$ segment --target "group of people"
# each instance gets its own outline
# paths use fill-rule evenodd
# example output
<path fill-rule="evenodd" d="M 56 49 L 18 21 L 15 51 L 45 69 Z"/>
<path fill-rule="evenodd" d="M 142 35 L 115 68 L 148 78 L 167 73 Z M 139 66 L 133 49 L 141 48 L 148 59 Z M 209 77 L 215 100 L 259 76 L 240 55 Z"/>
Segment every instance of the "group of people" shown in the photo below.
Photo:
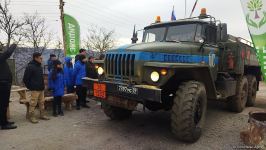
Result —
<path fill-rule="evenodd" d="M 76 108 L 78 111 L 82 107 L 90 108 L 86 103 L 87 91 L 86 87 L 82 86 L 83 85 L 82 78 L 87 77 L 94 78 L 98 77 L 94 63 L 94 57 L 90 56 L 87 61 L 86 53 L 86 49 L 80 49 L 79 54 L 75 57 L 75 61 L 74 66 L 72 62 L 72 58 L 68 57 L 65 58 L 65 64 L 63 65 L 61 61 L 53 54 L 51 54 L 47 64 L 49 73 L 48 76 L 48 88 L 52 93 L 54 98 L 53 103 L 53 116 L 57 117 L 59 115 L 63 116 L 64 114 L 62 107 L 62 97 L 65 93 L 65 88 L 67 93 L 72 93 L 76 92 L 78 98 L 76 101 Z M 29 105 L 29 114 L 28 118 L 30 122 L 34 123 L 38 123 L 38 120 L 35 116 L 35 110 L 37 103 L 40 111 L 40 119 L 45 120 L 51 119 L 45 115 L 44 98 L 44 92 L 45 86 L 44 82 L 43 69 L 42 65 L 43 59 L 41 53 L 35 52 L 32 60 L 27 66 L 24 74 L 23 81 L 25 85 L 31 92 L 31 97 Z M 9 122 L 6 116 L 7 108 L 9 103 L 10 93 L 12 81 L 12 75 L 6 61 L 12 54 L 17 46 L 12 44 L 5 52 L 0 53 L 0 69 L 4 68 L 4 73 L 0 74 L 0 112 L 0 121 L 1 129 L 14 129 L 18 127 L 13 122 Z"/>

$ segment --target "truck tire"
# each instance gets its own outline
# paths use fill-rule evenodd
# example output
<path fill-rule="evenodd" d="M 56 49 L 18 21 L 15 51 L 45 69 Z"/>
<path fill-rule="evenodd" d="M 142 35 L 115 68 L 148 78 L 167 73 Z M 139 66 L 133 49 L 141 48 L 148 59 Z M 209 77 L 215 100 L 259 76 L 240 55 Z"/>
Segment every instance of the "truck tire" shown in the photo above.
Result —
<path fill-rule="evenodd" d="M 124 120 L 130 118 L 132 115 L 132 111 L 130 110 L 125 109 L 109 105 L 110 104 L 102 104 L 102 108 L 103 108 L 105 114 L 110 118 L 112 119 L 110 120 Z"/>
<path fill-rule="evenodd" d="M 236 91 L 236 95 L 232 96 L 228 98 L 229 100 L 228 104 L 231 111 L 239 113 L 243 111 L 245 107 L 247 102 L 248 90 L 248 81 L 246 77 L 245 76 L 241 78 L 240 78 L 237 83 Z"/>
<path fill-rule="evenodd" d="M 248 81 L 248 93 L 247 102 L 246 106 L 253 106 L 255 105 L 257 90 L 257 82 L 256 77 L 252 75 L 248 75 L 247 77 Z"/>
<path fill-rule="evenodd" d="M 172 131 L 179 140 L 186 142 L 195 142 L 200 138 L 205 120 L 206 111 L 207 107 L 207 100 L 206 91 L 204 86 L 202 83 L 195 81 L 189 81 L 181 84 L 176 92 L 172 109 L 171 118 L 171 123 Z"/>

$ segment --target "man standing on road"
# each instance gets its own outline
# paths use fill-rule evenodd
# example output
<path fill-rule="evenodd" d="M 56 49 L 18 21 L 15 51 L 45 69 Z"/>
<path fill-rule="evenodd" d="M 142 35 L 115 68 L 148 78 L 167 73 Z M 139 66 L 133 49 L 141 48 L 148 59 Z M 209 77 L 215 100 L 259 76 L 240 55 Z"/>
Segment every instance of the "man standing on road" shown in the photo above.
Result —
<path fill-rule="evenodd" d="M 87 77 L 94 79 L 97 79 L 98 77 L 98 75 L 96 69 L 95 64 L 93 63 L 95 59 L 93 56 L 90 56 L 88 61 L 86 65 L 86 73 Z"/>
<path fill-rule="evenodd" d="M 29 118 L 30 122 L 34 123 L 38 123 L 38 121 L 35 117 L 34 113 L 37 103 L 39 104 L 40 114 L 40 119 L 45 120 L 49 120 L 49 119 L 46 115 L 45 117 L 44 106 L 44 90 L 45 88 L 43 74 L 43 69 L 41 65 L 42 63 L 42 58 L 41 54 L 36 52 L 36 53 L 33 54 L 33 59 L 28 65 L 26 69 L 24 74 L 23 81 L 25 85 L 31 92 L 31 97 L 29 111 Z"/>
<path fill-rule="evenodd" d="M 91 57 L 90 55 L 89 60 L 86 65 L 86 76 L 93 79 L 97 79 L 98 77 L 98 73 L 97 73 L 95 64 L 93 63 L 95 58 L 92 56 Z M 92 98 L 93 96 L 93 91 L 89 90 L 88 91 L 89 92 L 88 94 L 89 98 Z M 94 86 L 92 85 L 88 85 L 92 87 Z M 89 102 L 88 100 L 87 102 Z"/>
<path fill-rule="evenodd" d="M 80 55 L 79 58 L 79 60 L 75 63 L 73 72 L 73 76 L 75 81 L 76 88 L 76 92 L 78 96 L 76 108 L 78 110 L 80 110 L 80 106 L 88 108 L 90 107 L 87 104 L 86 106 L 87 89 L 87 88 L 83 86 L 82 78 L 86 77 L 86 66 L 85 66 L 87 61 L 86 57 L 84 55 Z"/>
<path fill-rule="evenodd" d="M 5 52 L 2 52 L 0 49 L 0 67 L 1 71 L 0 76 L 0 122 L 1 128 L 2 130 L 9 129 L 14 129 L 18 127 L 14 125 L 14 122 L 8 122 L 7 117 L 7 109 L 9 105 L 10 94 L 12 82 L 12 74 L 6 60 L 10 57 L 16 48 L 17 46 L 16 44 L 12 44 Z"/>
<path fill-rule="evenodd" d="M 82 49 L 79 50 L 79 55 L 78 53 L 75 57 L 75 62 L 76 62 L 81 59 L 79 57 L 82 55 L 86 56 L 86 50 L 82 48 Z"/>

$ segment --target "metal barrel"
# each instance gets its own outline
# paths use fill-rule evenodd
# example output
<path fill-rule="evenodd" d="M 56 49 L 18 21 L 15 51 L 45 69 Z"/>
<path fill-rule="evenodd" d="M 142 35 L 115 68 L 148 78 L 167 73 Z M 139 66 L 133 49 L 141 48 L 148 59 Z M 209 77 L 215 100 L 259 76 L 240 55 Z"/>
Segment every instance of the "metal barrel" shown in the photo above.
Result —
<path fill-rule="evenodd" d="M 256 112 L 250 112 L 249 115 L 249 122 L 254 124 L 258 126 L 259 127 L 266 128 L 266 112 L 264 111 L 258 112 L 258 111 Z"/>

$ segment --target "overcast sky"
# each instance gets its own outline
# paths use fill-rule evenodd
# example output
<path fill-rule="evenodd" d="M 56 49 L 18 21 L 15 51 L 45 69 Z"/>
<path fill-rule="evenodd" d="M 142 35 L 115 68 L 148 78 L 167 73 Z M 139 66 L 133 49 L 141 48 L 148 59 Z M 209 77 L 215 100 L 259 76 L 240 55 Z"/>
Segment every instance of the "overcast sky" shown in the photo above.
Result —
<path fill-rule="evenodd" d="M 73 16 L 79 21 L 81 28 L 81 37 L 85 36 L 89 25 L 93 24 L 111 30 L 115 30 L 116 34 L 115 37 L 119 40 L 119 44 L 131 43 L 130 39 L 132 35 L 133 27 L 136 23 L 138 30 L 154 22 L 156 16 L 160 15 L 163 21 L 169 21 L 173 5 L 175 6 L 175 13 L 178 20 L 185 17 L 185 0 L 96 0 L 65 0 L 65 13 Z M 197 16 L 199 13 L 201 8 L 207 8 L 207 13 L 217 18 L 216 19 L 228 24 L 228 30 L 230 34 L 248 39 L 250 39 L 241 6 L 240 0 L 199 0 L 193 16 Z M 23 16 L 23 13 L 32 13 L 36 11 L 46 18 L 49 25 L 49 29 L 52 30 L 56 37 L 61 36 L 60 12 L 58 7 L 59 3 L 59 0 L 11 0 L 11 8 L 13 13 L 18 17 Z M 190 13 L 195 0 L 187 0 L 187 18 Z"/>

